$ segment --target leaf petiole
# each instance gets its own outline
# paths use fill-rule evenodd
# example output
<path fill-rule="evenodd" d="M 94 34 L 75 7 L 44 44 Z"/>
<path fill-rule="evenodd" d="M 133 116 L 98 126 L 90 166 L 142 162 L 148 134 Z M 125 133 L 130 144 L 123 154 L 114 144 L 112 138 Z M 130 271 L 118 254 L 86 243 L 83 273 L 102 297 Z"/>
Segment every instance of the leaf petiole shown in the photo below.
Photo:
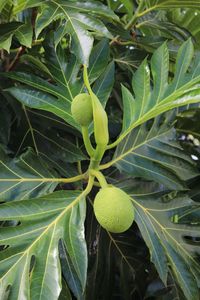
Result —
<path fill-rule="evenodd" d="M 91 174 L 91 175 L 96 177 L 97 178 L 99 182 L 101 187 L 104 188 L 105 188 L 109 185 L 108 184 L 103 174 L 99 171 L 92 169 L 90 169 L 89 174 Z"/>
<path fill-rule="evenodd" d="M 73 177 L 65 178 L 45 178 L 41 177 L 35 178 L 20 178 L 22 177 L 16 178 L 4 178 L 0 180 L 2 182 L 56 182 L 69 183 L 74 182 L 88 178 L 87 177 L 87 172 Z"/>

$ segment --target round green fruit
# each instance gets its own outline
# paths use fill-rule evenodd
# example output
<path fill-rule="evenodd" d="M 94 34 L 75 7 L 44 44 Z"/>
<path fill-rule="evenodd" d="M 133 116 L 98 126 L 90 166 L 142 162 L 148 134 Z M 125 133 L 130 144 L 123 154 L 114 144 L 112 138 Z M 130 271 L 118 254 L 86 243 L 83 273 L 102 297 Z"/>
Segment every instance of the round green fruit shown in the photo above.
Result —
<path fill-rule="evenodd" d="M 111 232 L 116 233 L 120 233 L 126 231 L 130 227 L 134 220 L 134 208 L 130 199 L 129 195 L 120 189 L 115 187 L 107 187 L 100 190 L 97 194 L 94 201 L 94 211 L 96 218 L 102 227 Z"/>
<path fill-rule="evenodd" d="M 92 122 L 93 118 L 93 114 L 92 101 L 90 95 L 86 93 L 81 93 L 74 98 L 71 105 L 71 112 L 74 119 L 80 126 L 87 126 Z"/>

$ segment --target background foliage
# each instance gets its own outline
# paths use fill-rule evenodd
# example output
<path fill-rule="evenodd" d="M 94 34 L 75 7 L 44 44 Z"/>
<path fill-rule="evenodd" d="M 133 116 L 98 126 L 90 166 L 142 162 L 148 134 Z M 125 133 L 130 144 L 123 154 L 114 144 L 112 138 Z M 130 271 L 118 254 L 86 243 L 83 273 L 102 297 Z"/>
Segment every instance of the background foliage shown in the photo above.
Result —
<path fill-rule="evenodd" d="M 199 23 L 200 1 L 172 0 L 138 0 L 78 1 L 58 0 L 48 1 L 0 0 L 0 7 L 0 158 L 0 299 L 46 299 L 50 300 L 81 299 L 155 299 L 160 300 L 177 299 L 199 300 L 200 282 L 199 259 L 200 251 L 200 206 L 199 145 L 200 129 L 199 125 L 200 79 L 200 27 Z M 69 183 L 65 183 L 65 178 L 76 176 L 87 170 L 89 159 L 85 150 L 79 127 L 71 116 L 71 101 L 78 94 L 85 91 L 82 75 L 82 64 L 87 64 L 90 83 L 94 92 L 106 108 L 109 118 L 110 144 L 100 167 L 109 182 L 121 188 L 131 196 L 136 212 L 135 222 L 129 230 L 122 234 L 112 234 L 102 229 L 94 217 L 92 204 L 99 186 L 95 186 L 86 200 L 82 191 L 86 184 L 85 180 Z M 93 143 L 93 129 L 91 125 L 90 132 Z"/>

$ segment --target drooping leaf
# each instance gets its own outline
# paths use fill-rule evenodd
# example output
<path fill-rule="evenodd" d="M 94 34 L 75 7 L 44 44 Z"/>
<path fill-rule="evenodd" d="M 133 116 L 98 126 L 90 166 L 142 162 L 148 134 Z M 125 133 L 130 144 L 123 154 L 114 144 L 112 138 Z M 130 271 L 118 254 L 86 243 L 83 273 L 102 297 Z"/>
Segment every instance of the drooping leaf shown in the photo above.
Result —
<path fill-rule="evenodd" d="M 61 271 L 59 257 L 59 244 L 61 240 L 65 244 L 68 261 L 65 267 L 68 273 L 67 284 L 76 297 L 80 298 L 84 289 L 86 280 L 87 260 L 86 244 L 84 238 L 85 203 L 81 191 L 59 191 L 44 197 L 30 200 L 23 200 L 10 203 L 2 204 L 0 211 L 0 220 L 15 220 L 21 223 L 19 225 L 2 228 L 0 236 L 0 244 L 9 246 L 0 252 L 1 267 L 0 268 L 0 294 L 2 299 L 4 298 L 7 288 L 11 287 L 9 295 L 9 299 L 23 298 L 40 299 L 58 299 L 61 289 Z"/>

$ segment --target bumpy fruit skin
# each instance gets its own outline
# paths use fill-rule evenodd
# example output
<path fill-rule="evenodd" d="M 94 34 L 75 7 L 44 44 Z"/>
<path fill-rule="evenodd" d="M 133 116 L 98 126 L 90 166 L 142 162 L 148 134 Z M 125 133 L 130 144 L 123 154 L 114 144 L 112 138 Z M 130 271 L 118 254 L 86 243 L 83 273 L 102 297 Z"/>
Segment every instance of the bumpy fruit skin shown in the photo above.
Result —
<path fill-rule="evenodd" d="M 71 112 L 74 119 L 80 126 L 87 126 L 92 122 L 93 118 L 93 111 L 91 97 L 90 95 L 85 93 L 81 93 L 74 98 L 71 105 Z"/>
<path fill-rule="evenodd" d="M 118 188 L 110 186 L 112 187 L 107 187 L 100 190 L 97 194 L 94 201 L 94 211 L 96 218 L 102 227 L 111 232 L 116 233 L 120 233 L 126 231 L 131 225 L 134 220 L 134 209 L 131 201 L 129 196 L 125 192 Z"/>

